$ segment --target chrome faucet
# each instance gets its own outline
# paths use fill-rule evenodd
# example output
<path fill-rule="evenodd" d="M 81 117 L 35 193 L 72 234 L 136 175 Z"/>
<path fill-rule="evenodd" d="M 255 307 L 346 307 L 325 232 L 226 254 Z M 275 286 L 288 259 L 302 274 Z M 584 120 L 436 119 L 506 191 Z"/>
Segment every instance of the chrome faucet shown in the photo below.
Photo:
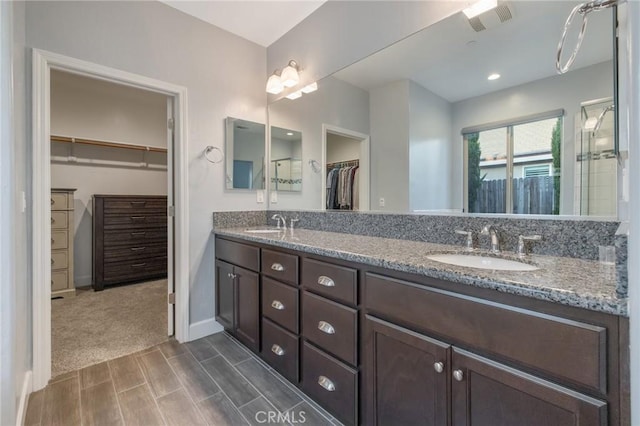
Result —
<path fill-rule="evenodd" d="M 280 214 L 274 214 L 272 217 L 272 219 L 277 220 L 277 228 L 286 230 L 287 229 L 286 222 L 286 218 Z"/>
<path fill-rule="evenodd" d="M 496 228 L 492 225 L 485 225 L 479 235 L 489 235 L 491 239 L 491 253 L 500 253 L 500 245 L 499 241 L 498 232 Z"/>

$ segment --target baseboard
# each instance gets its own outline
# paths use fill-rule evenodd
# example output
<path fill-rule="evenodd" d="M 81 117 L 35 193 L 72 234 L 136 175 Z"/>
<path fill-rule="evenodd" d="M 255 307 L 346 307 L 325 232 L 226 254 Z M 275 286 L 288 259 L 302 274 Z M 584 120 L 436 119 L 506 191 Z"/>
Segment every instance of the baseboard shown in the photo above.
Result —
<path fill-rule="evenodd" d="M 212 318 L 194 323 L 189 325 L 189 341 L 195 340 L 200 338 L 214 334 L 223 331 L 223 327 L 216 321 Z"/>
<path fill-rule="evenodd" d="M 88 287 L 92 285 L 92 277 L 93 276 L 90 275 L 86 276 L 78 277 L 74 278 L 75 287 Z"/>
<path fill-rule="evenodd" d="M 26 413 L 28 406 L 28 401 L 32 388 L 32 371 L 27 371 L 24 376 L 23 385 L 20 397 L 20 400 L 16 417 L 16 426 L 24 425 L 25 421 Z"/>

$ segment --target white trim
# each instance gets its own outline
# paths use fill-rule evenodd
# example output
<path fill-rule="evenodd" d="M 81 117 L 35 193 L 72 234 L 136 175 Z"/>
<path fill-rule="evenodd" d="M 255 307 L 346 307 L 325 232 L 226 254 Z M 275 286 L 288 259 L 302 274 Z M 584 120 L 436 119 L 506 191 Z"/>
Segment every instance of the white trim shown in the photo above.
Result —
<path fill-rule="evenodd" d="M 18 411 L 16 417 L 16 426 L 20 426 L 25 424 L 26 413 L 28 408 L 28 402 L 29 396 L 32 390 L 32 371 L 30 370 L 25 373 L 23 383 L 22 389 L 19 402 Z"/>
<path fill-rule="evenodd" d="M 224 329 L 214 318 L 204 320 L 191 324 L 189 330 L 189 334 L 190 340 L 195 340 L 207 336 L 220 332 L 224 331 Z"/>
<path fill-rule="evenodd" d="M 176 300 L 175 337 L 179 342 L 189 341 L 189 272 L 188 173 L 188 138 L 186 121 L 187 113 L 187 88 L 112 68 L 33 48 L 32 59 L 32 115 L 32 135 L 33 139 L 32 160 L 32 196 L 33 292 L 33 386 L 35 390 L 43 388 L 51 377 L 51 336 L 50 283 L 51 275 L 49 266 L 50 246 L 50 147 L 50 70 L 54 69 L 173 96 L 176 102 L 174 175 L 175 195 L 175 239 L 174 250 L 175 256 Z"/>
<path fill-rule="evenodd" d="M 326 154 L 327 144 L 327 133 L 333 134 L 359 140 L 360 144 L 359 173 L 359 199 L 360 211 L 370 211 L 370 139 L 369 135 L 327 124 L 323 123 L 322 128 L 321 172 L 322 176 L 321 204 L 320 208 L 326 211 L 326 170 L 327 158 Z"/>

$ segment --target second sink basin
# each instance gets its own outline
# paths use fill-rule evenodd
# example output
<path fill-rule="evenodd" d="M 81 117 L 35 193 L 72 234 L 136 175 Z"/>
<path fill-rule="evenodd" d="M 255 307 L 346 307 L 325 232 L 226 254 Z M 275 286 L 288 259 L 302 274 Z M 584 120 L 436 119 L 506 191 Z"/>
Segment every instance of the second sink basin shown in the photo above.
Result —
<path fill-rule="evenodd" d="M 538 270 L 539 268 L 533 265 L 527 263 L 495 257 L 483 256 L 471 254 L 438 254 L 426 256 L 428 259 L 439 262 L 459 266 L 474 268 L 493 270 L 512 271 L 529 271 Z"/>

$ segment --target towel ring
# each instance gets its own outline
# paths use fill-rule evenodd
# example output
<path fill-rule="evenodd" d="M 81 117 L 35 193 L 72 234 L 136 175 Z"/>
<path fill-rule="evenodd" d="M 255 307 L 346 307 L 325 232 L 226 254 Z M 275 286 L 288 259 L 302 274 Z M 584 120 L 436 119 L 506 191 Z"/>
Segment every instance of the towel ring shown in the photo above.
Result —
<path fill-rule="evenodd" d="M 210 145 L 205 148 L 204 153 L 205 158 L 210 162 L 214 164 L 217 164 L 222 162 L 224 158 L 224 155 L 222 151 L 219 147 L 215 147 Z M 218 155 L 211 155 L 212 152 L 218 152 Z"/>
<path fill-rule="evenodd" d="M 320 173 L 321 169 L 320 163 L 316 160 L 311 159 L 311 160 L 308 162 L 311 168 L 314 173 Z"/>

